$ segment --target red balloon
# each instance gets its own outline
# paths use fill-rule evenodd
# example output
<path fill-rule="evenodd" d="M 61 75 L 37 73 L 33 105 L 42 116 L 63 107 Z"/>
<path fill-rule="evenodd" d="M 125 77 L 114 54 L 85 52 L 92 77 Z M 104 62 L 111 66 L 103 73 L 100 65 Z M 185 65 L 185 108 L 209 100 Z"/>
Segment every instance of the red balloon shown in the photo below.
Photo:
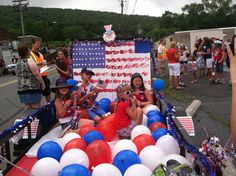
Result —
<path fill-rule="evenodd" d="M 115 125 L 115 121 L 114 117 L 115 119 L 115 114 L 112 114 L 106 117 L 105 118 L 103 121 L 108 121 L 114 125 Z"/>
<path fill-rule="evenodd" d="M 147 146 L 151 145 L 155 145 L 155 141 L 150 135 L 144 134 L 142 135 L 140 135 L 134 138 L 133 141 L 135 144 L 138 150 L 138 155 L 141 151 L 141 150 Z"/>
<path fill-rule="evenodd" d="M 84 125 L 86 126 L 82 126 L 79 131 L 79 135 L 83 138 L 84 135 L 88 132 L 94 130 L 96 131 L 96 128 L 92 125 Z"/>
<path fill-rule="evenodd" d="M 102 120 L 97 126 L 97 129 L 103 136 L 105 140 L 109 142 L 110 141 L 115 137 L 116 133 L 116 129 L 114 123 L 109 119 L 104 119 L 106 120 Z"/>
<path fill-rule="evenodd" d="M 89 144 L 86 150 L 86 155 L 87 153 L 90 163 L 90 169 L 92 169 L 98 165 L 104 163 L 111 163 L 112 160 L 112 156 L 110 147 L 105 141 L 101 140 L 96 140 Z"/>
<path fill-rule="evenodd" d="M 161 128 L 167 128 L 166 125 L 162 124 L 164 123 L 159 122 L 155 122 L 151 124 L 149 128 L 151 132 L 154 132 L 156 129 Z"/>
<path fill-rule="evenodd" d="M 87 144 L 81 139 L 79 138 L 75 138 L 77 139 L 74 139 L 70 141 L 66 144 L 64 148 L 63 153 L 70 149 L 71 149 L 75 148 L 80 149 L 84 151 L 86 150 L 87 146 Z"/>

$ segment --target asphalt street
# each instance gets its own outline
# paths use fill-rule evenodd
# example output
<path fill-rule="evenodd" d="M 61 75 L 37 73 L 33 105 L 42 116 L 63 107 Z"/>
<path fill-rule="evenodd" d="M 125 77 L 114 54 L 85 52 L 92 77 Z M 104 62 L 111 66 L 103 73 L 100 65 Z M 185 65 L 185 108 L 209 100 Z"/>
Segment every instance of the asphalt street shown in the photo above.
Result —
<path fill-rule="evenodd" d="M 16 116 L 22 112 L 24 108 L 23 104 L 20 103 L 19 98 L 17 92 L 17 81 L 16 77 L 10 74 L 2 77 L 0 77 L 0 131 L 1 131 L 6 128 L 13 123 L 15 118 L 17 118 L 18 117 Z M 54 83 L 56 79 L 58 76 L 58 74 L 55 68 L 55 65 L 49 65 L 50 69 L 48 71 L 48 76 L 51 81 L 51 85 L 54 85 Z M 42 103 L 45 103 L 44 97 L 42 100 L 43 100 Z"/>

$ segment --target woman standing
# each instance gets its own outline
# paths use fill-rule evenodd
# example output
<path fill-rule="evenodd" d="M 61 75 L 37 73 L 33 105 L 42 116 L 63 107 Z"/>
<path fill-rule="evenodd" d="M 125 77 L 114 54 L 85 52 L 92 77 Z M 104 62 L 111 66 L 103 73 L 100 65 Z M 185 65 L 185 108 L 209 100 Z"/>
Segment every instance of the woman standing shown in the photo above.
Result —
<path fill-rule="evenodd" d="M 173 79 L 175 84 L 175 89 L 178 90 L 184 89 L 182 88 L 184 87 L 180 87 L 179 84 L 180 68 L 179 60 L 180 56 L 178 50 L 176 48 L 176 43 L 174 42 L 173 41 L 170 45 L 170 47 L 167 52 L 167 56 L 169 60 L 168 66 L 169 68 L 169 88 L 172 89 L 174 88 L 173 83 Z"/>
<path fill-rule="evenodd" d="M 60 78 L 66 79 L 66 80 L 70 78 L 71 76 L 71 61 L 68 56 L 69 56 L 68 54 L 68 50 L 64 48 L 63 48 L 59 49 L 59 50 L 57 54 L 58 54 L 58 59 L 57 64 L 56 62 L 58 72 L 60 76 Z"/>
<path fill-rule="evenodd" d="M 40 108 L 41 94 L 41 90 L 45 90 L 45 85 L 37 65 L 34 61 L 30 56 L 30 51 L 27 47 L 27 46 L 23 45 L 18 48 L 18 52 L 20 59 L 17 63 L 16 68 L 16 75 L 18 79 L 18 85 L 17 90 L 21 103 L 25 103 L 25 109 Z"/>

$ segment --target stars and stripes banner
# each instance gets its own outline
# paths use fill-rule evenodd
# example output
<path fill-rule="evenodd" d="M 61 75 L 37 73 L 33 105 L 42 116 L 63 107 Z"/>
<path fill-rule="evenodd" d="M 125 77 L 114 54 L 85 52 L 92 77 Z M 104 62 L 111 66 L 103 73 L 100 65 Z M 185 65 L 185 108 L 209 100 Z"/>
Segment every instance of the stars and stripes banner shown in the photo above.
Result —
<path fill-rule="evenodd" d="M 193 120 L 191 116 L 184 116 L 180 117 L 176 117 L 182 126 L 186 131 L 189 135 L 190 136 L 195 136 L 195 132 Z"/>
<path fill-rule="evenodd" d="M 82 68 L 86 67 L 91 70 L 96 74 L 92 79 L 92 84 L 95 86 L 102 81 L 107 85 L 99 95 L 98 100 L 105 97 L 110 98 L 113 102 L 116 98 L 115 90 L 118 85 L 122 83 L 129 83 L 131 78 L 132 74 L 136 73 L 140 73 L 143 77 L 145 82 L 145 86 L 150 90 L 151 80 L 150 53 L 151 53 L 151 41 L 148 39 L 138 39 L 140 40 L 118 41 L 111 43 L 106 43 L 102 41 L 81 41 L 73 42 L 72 47 L 72 51 L 73 71 L 74 79 L 80 83 L 81 79 L 79 74 Z"/>

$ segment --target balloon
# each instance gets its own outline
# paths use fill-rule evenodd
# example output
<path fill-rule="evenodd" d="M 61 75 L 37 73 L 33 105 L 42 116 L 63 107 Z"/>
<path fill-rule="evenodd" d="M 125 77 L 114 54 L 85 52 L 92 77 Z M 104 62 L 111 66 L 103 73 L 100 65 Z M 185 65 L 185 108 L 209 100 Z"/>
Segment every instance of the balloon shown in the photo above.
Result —
<path fill-rule="evenodd" d="M 156 79 L 152 84 L 152 88 L 157 91 L 163 90 L 165 86 L 164 80 L 160 79 Z"/>
<path fill-rule="evenodd" d="M 144 107 L 143 110 L 144 114 L 146 114 L 151 111 L 153 110 L 160 111 L 160 110 L 157 106 L 153 105 L 148 105 Z"/>
<path fill-rule="evenodd" d="M 106 121 L 113 124 L 115 127 L 115 121 L 114 116 L 115 118 L 115 114 L 112 114 L 108 116 L 104 119 L 102 120 L 105 121 Z"/>
<path fill-rule="evenodd" d="M 89 158 L 90 162 L 90 169 L 97 166 L 98 165 L 104 163 L 110 163 L 112 161 L 111 156 L 111 151 L 110 147 L 105 141 L 101 140 L 97 140 L 89 144 L 86 150 L 86 152 Z"/>
<path fill-rule="evenodd" d="M 85 151 L 87 146 L 85 142 L 80 138 L 75 138 L 77 139 L 74 139 L 68 142 L 65 146 L 63 152 L 64 153 L 68 150 L 75 148 L 80 149 L 84 151 Z"/>
<path fill-rule="evenodd" d="M 92 176 L 122 176 L 122 175 L 119 169 L 113 165 L 111 164 L 110 164 L 105 163 L 101 164 L 95 167 L 92 173 Z"/>
<path fill-rule="evenodd" d="M 191 167 L 191 165 L 189 161 L 184 157 L 178 154 L 172 154 L 168 155 L 161 160 L 161 163 L 166 166 L 168 161 L 170 160 L 174 160 L 179 162 L 181 164 L 185 164 Z"/>
<path fill-rule="evenodd" d="M 99 123 L 97 126 L 97 130 L 103 135 L 105 140 L 108 141 L 110 141 L 115 137 L 116 133 L 116 129 L 114 123 L 112 123 L 108 120 L 104 119 L 106 120 L 103 120 L 100 122 Z"/>
<path fill-rule="evenodd" d="M 99 101 L 101 102 L 105 102 L 109 104 L 110 105 L 111 104 L 111 100 L 108 98 L 103 98 Z"/>
<path fill-rule="evenodd" d="M 149 128 L 151 124 L 155 122 L 160 122 L 166 125 L 166 121 L 163 116 L 159 115 L 156 115 L 148 117 L 148 119 L 147 124 Z"/>
<path fill-rule="evenodd" d="M 69 165 L 63 168 L 59 174 L 59 176 L 91 176 L 91 175 L 87 168 L 81 165 L 77 164 L 71 164 L 73 165 Z"/>
<path fill-rule="evenodd" d="M 140 164 L 137 164 L 130 166 L 126 171 L 124 175 L 125 176 L 151 176 L 152 172 L 151 171 L 147 166 Z"/>
<path fill-rule="evenodd" d="M 49 141 L 44 143 L 39 147 L 37 154 L 37 158 L 40 159 L 47 157 L 50 157 L 55 159 L 59 162 L 62 155 L 62 150 L 59 144 L 53 141 Z"/>
<path fill-rule="evenodd" d="M 63 147 L 70 141 L 74 139 L 76 139 L 81 138 L 79 134 L 72 132 L 68 133 L 63 137 L 62 143 Z"/>
<path fill-rule="evenodd" d="M 146 114 L 148 118 L 149 117 L 154 116 L 154 115 L 158 115 L 162 116 L 163 115 L 159 112 L 161 111 L 156 110 L 152 110 L 150 111 Z"/>
<path fill-rule="evenodd" d="M 159 122 L 156 122 L 152 123 L 149 127 L 150 131 L 152 132 L 159 128 L 167 128 L 166 125 L 162 124 L 164 123 Z"/>
<path fill-rule="evenodd" d="M 151 145 L 155 145 L 155 141 L 150 135 L 144 134 L 142 135 L 140 135 L 136 137 L 133 141 L 135 144 L 138 150 L 138 155 L 142 150 L 142 149 L 146 147 L 147 146 Z"/>
<path fill-rule="evenodd" d="M 37 161 L 33 166 L 31 170 L 31 174 L 35 176 L 43 176 L 41 175 L 50 176 L 48 175 L 53 176 L 58 176 L 58 174 L 61 169 L 60 165 L 58 161 L 52 158 L 46 157 L 47 158 L 43 158 Z"/>
<path fill-rule="evenodd" d="M 101 99 L 101 100 L 97 102 L 97 106 L 98 106 L 102 109 L 107 113 L 110 112 L 110 106 L 111 102 L 108 98 L 105 98 Z"/>
<path fill-rule="evenodd" d="M 120 170 L 123 175 L 127 169 L 128 168 L 133 165 L 136 164 L 141 164 L 140 158 L 138 156 L 135 152 L 128 150 L 124 150 L 120 152 L 115 156 L 115 157 L 113 161 L 113 164 Z"/>
<path fill-rule="evenodd" d="M 156 167 L 160 164 L 161 161 L 166 155 L 161 148 L 156 146 L 151 145 L 146 147 L 140 152 L 139 158 L 140 157 L 142 164 L 143 164 L 148 167 L 151 171 L 154 171 Z M 167 149 L 169 147 L 168 145 Z"/>
<path fill-rule="evenodd" d="M 160 129 L 156 129 L 152 134 L 152 136 L 156 142 L 159 138 L 160 138 L 165 135 L 170 134 L 169 130 L 168 130 L 165 128 L 158 128 Z"/>
<path fill-rule="evenodd" d="M 148 118 L 145 114 L 143 114 L 142 125 L 147 126 L 147 122 Z"/>
<path fill-rule="evenodd" d="M 151 135 L 151 132 L 150 131 L 146 126 L 142 125 L 137 125 L 139 126 L 135 126 L 132 131 L 131 134 L 131 138 L 132 140 L 136 137 L 143 134 Z"/>
<path fill-rule="evenodd" d="M 67 151 L 62 155 L 60 162 L 61 168 L 62 168 L 68 165 L 73 164 L 80 164 L 87 168 L 89 167 L 89 159 L 86 153 L 83 151 L 79 149 L 71 149 Z"/>
<path fill-rule="evenodd" d="M 94 130 L 87 132 L 83 137 L 83 139 L 86 143 L 88 145 L 92 142 L 96 140 L 104 140 L 104 138 L 100 132 L 96 131 L 92 131 Z"/>
<path fill-rule="evenodd" d="M 81 127 L 79 131 L 79 135 L 83 138 L 84 135 L 88 132 L 93 130 L 97 130 L 96 129 L 93 125 L 85 125 Z"/>
<path fill-rule="evenodd" d="M 124 140 L 121 140 L 115 144 L 114 149 L 113 147 L 112 153 L 113 159 L 116 155 L 116 154 L 123 150 L 130 150 L 136 153 L 137 153 L 137 148 L 135 144 L 130 140 L 126 139 L 122 139 Z"/>
<path fill-rule="evenodd" d="M 180 152 L 180 150 L 179 145 L 175 138 L 170 135 L 165 135 L 163 136 L 159 139 L 158 140 L 156 143 L 156 146 L 160 147 L 167 155 L 172 154 L 179 154 Z M 167 146 L 169 147 L 166 147 Z"/>

